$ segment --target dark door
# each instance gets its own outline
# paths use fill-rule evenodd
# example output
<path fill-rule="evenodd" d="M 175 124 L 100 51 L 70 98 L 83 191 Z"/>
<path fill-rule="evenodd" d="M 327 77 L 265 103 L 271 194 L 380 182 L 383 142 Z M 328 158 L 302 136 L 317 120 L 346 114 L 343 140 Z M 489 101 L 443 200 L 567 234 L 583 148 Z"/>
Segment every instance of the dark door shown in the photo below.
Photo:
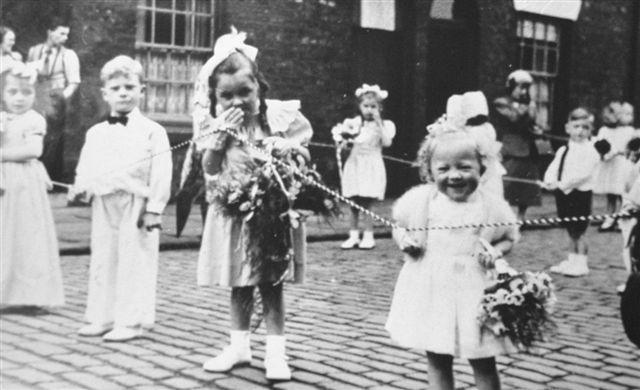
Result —
<path fill-rule="evenodd" d="M 478 88 L 477 62 L 477 11 L 474 0 L 458 0 L 452 3 L 451 19 L 440 19 L 432 18 L 428 21 L 427 30 L 427 47 L 426 54 L 427 58 L 426 93 L 428 105 L 426 109 L 426 120 L 430 123 L 444 113 L 446 108 L 446 102 L 449 96 Z"/>

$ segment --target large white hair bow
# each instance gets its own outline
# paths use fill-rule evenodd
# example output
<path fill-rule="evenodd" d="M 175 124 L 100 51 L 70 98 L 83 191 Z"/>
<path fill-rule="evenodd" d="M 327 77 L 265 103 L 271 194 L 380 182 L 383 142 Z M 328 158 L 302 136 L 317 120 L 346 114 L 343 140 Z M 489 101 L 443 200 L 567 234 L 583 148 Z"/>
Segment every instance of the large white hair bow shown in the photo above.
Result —
<path fill-rule="evenodd" d="M 247 56 L 250 60 L 255 61 L 258 51 L 256 47 L 243 43 L 246 39 L 246 32 L 238 32 L 234 26 L 231 26 L 231 32 L 227 34 L 220 36 L 217 40 L 214 46 L 214 54 L 203 66 L 199 74 L 199 79 L 201 75 L 208 79 L 217 66 L 234 53 L 239 52 Z"/>
<path fill-rule="evenodd" d="M 378 85 L 369 85 L 365 83 L 361 87 L 357 88 L 355 92 L 355 96 L 359 98 L 366 93 L 372 93 L 376 94 L 382 101 L 388 97 L 388 93 L 386 90 L 382 90 Z"/>

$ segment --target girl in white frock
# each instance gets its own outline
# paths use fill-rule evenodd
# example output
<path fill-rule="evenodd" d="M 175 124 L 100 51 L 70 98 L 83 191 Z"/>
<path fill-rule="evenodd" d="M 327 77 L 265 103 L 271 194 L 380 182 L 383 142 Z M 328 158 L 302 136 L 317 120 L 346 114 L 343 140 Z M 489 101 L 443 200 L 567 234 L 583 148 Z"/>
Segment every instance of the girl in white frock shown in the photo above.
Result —
<path fill-rule="evenodd" d="M 227 372 L 237 365 L 251 362 L 250 335 L 250 322 L 253 304 L 254 288 L 258 288 L 261 294 L 267 331 L 264 361 L 267 380 L 288 380 L 292 377 L 285 353 L 285 314 L 282 275 L 288 275 L 298 282 L 302 282 L 306 248 L 304 224 L 292 231 L 292 258 L 267 259 L 263 248 L 257 248 L 257 256 L 251 243 L 259 242 L 256 231 L 249 228 L 248 222 L 241 217 L 225 214 L 223 203 L 213 194 L 216 187 L 235 182 L 246 184 L 251 178 L 251 173 L 257 168 L 260 155 L 247 145 L 220 130 L 234 129 L 246 137 L 254 146 L 260 144 L 277 152 L 294 151 L 308 160 L 309 155 L 305 145 L 313 135 L 311 125 L 299 110 L 300 101 L 265 100 L 265 94 L 268 87 L 254 60 L 258 50 L 244 43 L 244 34 L 234 31 L 219 38 L 214 48 L 214 54 L 209 63 L 210 107 L 215 109 L 201 130 L 215 133 L 203 142 L 203 163 L 209 205 L 198 262 L 198 286 L 231 286 L 230 314 L 231 318 L 230 343 L 220 354 L 204 363 L 203 369 L 213 372 Z M 263 256 L 257 269 L 252 266 L 252 257 Z"/>
<path fill-rule="evenodd" d="M 607 213 L 612 214 L 618 212 L 621 201 L 621 196 L 624 192 L 624 184 L 631 165 L 625 157 L 625 153 L 628 142 L 633 138 L 635 131 L 625 118 L 630 105 L 626 102 L 627 106 L 615 101 L 603 108 L 602 118 L 603 126 L 598 130 L 596 141 L 605 140 L 610 144 L 610 150 L 601 156 L 601 160 L 594 174 L 594 185 L 593 192 L 597 194 L 606 194 L 607 200 Z M 606 231 L 615 229 L 615 222 L 613 218 L 607 217 L 600 227 L 599 231 Z M 631 118 L 633 115 L 631 107 Z"/>
<path fill-rule="evenodd" d="M 16 62 L 1 75 L 2 106 L 0 130 L 0 183 L 0 218 L 2 222 L 0 246 L 1 281 L 0 290 L 0 305 L 57 306 L 64 304 L 64 295 L 57 240 L 52 212 L 47 193 L 51 183 L 42 163 L 37 158 L 41 155 L 46 127 L 46 120 L 32 109 L 35 94 L 32 77 L 23 64 Z"/>
<path fill-rule="evenodd" d="M 479 389 L 493 389 L 500 387 L 494 356 L 516 350 L 507 339 L 497 338 L 482 329 L 477 319 L 479 305 L 485 288 L 492 282 L 488 272 L 499 258 L 510 250 L 518 235 L 517 229 L 513 226 L 491 227 L 420 231 L 394 230 L 393 236 L 405 255 L 405 263 L 398 277 L 386 327 L 394 341 L 405 347 L 426 350 L 431 385 L 439 389 L 453 389 L 452 361 L 454 356 L 469 359 Z M 463 131 L 446 131 L 441 134 L 430 135 L 421 148 L 418 159 L 424 178 L 429 182 L 411 189 L 396 202 L 393 212 L 394 219 L 403 227 L 413 228 L 429 226 L 444 226 L 515 221 L 515 217 L 506 201 L 478 188 L 481 174 L 486 170 L 487 152 L 475 139 Z M 482 245 L 481 238 L 489 242 L 491 246 Z"/>
<path fill-rule="evenodd" d="M 375 200 L 383 200 L 387 181 L 385 166 L 382 156 L 382 149 L 390 146 L 396 132 L 396 127 L 392 121 L 382 119 L 383 101 L 388 95 L 387 91 L 383 90 L 377 85 L 364 84 L 354 92 L 358 100 L 360 115 L 354 118 L 348 118 L 342 123 L 336 126 L 332 132 L 340 137 L 341 141 L 352 144 L 352 149 L 344 165 L 341 181 L 342 194 L 346 197 L 351 198 L 363 207 L 369 209 Z M 357 247 L 361 249 L 372 249 L 375 245 L 372 220 L 366 218 L 362 240 L 359 234 L 359 210 L 352 207 L 351 214 L 349 238 L 340 246 L 344 249 L 351 249 Z M 356 136 L 352 139 L 345 138 L 349 136 Z"/>

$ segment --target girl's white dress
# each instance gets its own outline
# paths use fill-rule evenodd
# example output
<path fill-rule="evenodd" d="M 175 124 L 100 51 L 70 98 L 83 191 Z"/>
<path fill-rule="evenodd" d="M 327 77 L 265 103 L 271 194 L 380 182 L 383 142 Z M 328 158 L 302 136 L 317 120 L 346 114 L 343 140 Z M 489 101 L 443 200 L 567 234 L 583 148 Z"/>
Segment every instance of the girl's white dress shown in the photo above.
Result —
<path fill-rule="evenodd" d="M 343 196 L 348 197 L 360 196 L 382 200 L 385 194 L 387 177 L 384 162 L 382 158 L 382 148 L 390 146 L 396 132 L 395 124 L 388 120 L 384 120 L 382 129 L 373 121 L 361 122 L 360 134 L 353 140 L 353 147 L 344 165 L 341 184 Z M 356 118 L 346 120 L 351 122 Z"/>
<path fill-rule="evenodd" d="M 416 233 L 394 230 L 394 237 L 400 244 L 408 233 L 426 246 L 425 254 L 417 260 L 405 255 L 405 263 L 398 277 L 386 327 L 392 338 L 402 346 L 469 359 L 485 358 L 504 353 L 515 352 L 516 348 L 505 338 L 496 338 L 490 332 L 482 331 L 477 319 L 479 306 L 484 290 L 493 281 L 474 256 L 479 246 L 478 237 L 494 242 L 507 238 L 516 241 L 518 234 L 513 226 L 504 227 L 437 230 Z M 506 202 L 485 192 L 477 191 L 465 202 L 455 202 L 436 190 L 433 185 L 421 185 L 410 190 L 399 199 L 394 207 L 394 218 L 403 226 L 411 227 L 434 226 L 447 226 L 476 223 L 515 221 L 515 216 Z"/>
<path fill-rule="evenodd" d="M 0 219 L 1 223 L 0 260 L 1 268 L 0 305 L 22 305 L 55 306 L 64 304 L 64 295 L 58 246 L 53 217 L 47 191 L 51 184 L 43 165 L 35 158 L 22 161 L 4 161 L 0 164 L 2 181 L 1 185 L 3 192 L 0 196 Z M 0 136 L 0 148 L 20 147 L 29 142 L 42 142 L 46 128 L 46 120 L 39 114 L 32 110 L 9 119 L 10 114 L 2 113 L 5 118 Z"/>
<path fill-rule="evenodd" d="M 628 142 L 633 138 L 635 131 L 633 127 L 629 126 L 620 126 L 615 128 L 601 127 L 595 140 L 605 139 L 610 143 L 611 147 L 610 152 L 606 154 L 599 164 L 594 175 L 594 193 L 603 194 L 611 194 L 622 195 L 624 192 L 624 184 L 630 168 L 629 161 L 625 158 L 624 154 L 616 154 L 619 152 L 625 152 Z"/>
<path fill-rule="evenodd" d="M 235 218 L 224 215 L 220 205 L 214 202 L 208 208 L 198 261 L 197 274 L 197 283 L 201 286 L 210 286 L 215 285 L 236 287 L 257 285 L 263 283 L 276 282 L 280 274 L 263 266 L 262 273 L 252 272 L 245 249 L 251 237 L 243 227 L 244 223 L 241 218 Z M 300 101 L 289 101 L 267 100 L 267 119 L 272 135 L 279 136 L 295 140 L 304 145 L 312 138 L 312 129 L 309 122 L 299 111 Z M 200 147 L 225 151 L 220 176 L 222 180 L 246 180 L 256 165 L 254 152 L 246 146 L 234 140 L 227 139 L 223 133 L 215 133 L 207 143 Z M 299 228 L 292 230 L 294 258 L 291 262 L 287 279 L 297 282 L 303 282 L 306 259 L 306 238 L 305 227 L 303 223 Z M 248 135 L 252 140 L 257 141 L 270 135 L 257 128 L 254 134 Z"/>

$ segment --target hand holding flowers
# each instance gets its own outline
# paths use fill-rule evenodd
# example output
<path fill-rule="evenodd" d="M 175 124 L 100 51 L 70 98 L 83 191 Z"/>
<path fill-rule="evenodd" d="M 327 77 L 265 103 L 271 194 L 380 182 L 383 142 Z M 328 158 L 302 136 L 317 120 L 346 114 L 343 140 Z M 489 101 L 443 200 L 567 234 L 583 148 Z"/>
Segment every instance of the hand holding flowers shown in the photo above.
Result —
<path fill-rule="evenodd" d="M 347 119 L 343 122 L 333 127 L 331 131 L 332 132 L 332 136 L 335 142 L 340 143 L 353 142 L 354 139 L 360 134 L 360 130 L 362 126 L 362 121 L 360 117 L 355 118 Z"/>
<path fill-rule="evenodd" d="M 526 272 L 524 273 L 517 273 L 501 278 L 492 286 L 486 289 L 480 304 L 478 319 L 481 327 L 500 337 L 508 337 L 517 346 L 521 348 L 529 348 L 535 340 L 543 340 L 546 333 L 552 330 L 554 326 L 551 316 L 556 299 L 551 278 L 545 273 L 538 273 Z"/>

